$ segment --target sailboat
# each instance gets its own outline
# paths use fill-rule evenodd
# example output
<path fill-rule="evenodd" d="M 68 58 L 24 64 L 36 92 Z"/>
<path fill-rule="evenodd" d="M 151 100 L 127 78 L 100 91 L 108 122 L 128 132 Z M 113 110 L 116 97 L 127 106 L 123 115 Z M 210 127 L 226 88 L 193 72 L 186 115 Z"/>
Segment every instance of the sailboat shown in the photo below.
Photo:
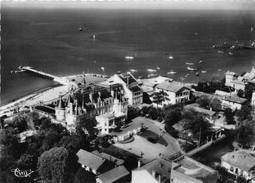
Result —
<path fill-rule="evenodd" d="M 175 57 L 171 56 L 171 55 L 170 53 L 169 59 L 173 59 Z"/>
<path fill-rule="evenodd" d="M 251 27 L 251 33 L 253 31 L 253 27 Z"/>

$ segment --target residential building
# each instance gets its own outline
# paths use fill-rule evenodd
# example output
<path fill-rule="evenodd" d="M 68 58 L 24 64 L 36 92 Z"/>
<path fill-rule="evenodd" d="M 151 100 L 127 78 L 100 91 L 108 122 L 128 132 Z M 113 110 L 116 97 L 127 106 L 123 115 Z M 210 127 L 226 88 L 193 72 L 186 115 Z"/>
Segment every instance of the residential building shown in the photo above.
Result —
<path fill-rule="evenodd" d="M 162 103 L 162 105 L 174 104 L 181 103 L 181 102 L 190 100 L 190 88 L 189 88 L 182 83 L 173 81 L 174 82 L 162 82 L 156 86 L 155 87 L 155 92 L 160 92 L 162 91 L 166 93 L 166 96 L 164 96 L 164 100 Z"/>
<path fill-rule="evenodd" d="M 217 176 L 216 171 L 190 158 L 182 156 L 179 160 L 175 161 L 170 161 L 160 158 L 155 159 L 147 164 L 143 165 L 132 171 L 132 183 L 138 183 L 142 182 L 151 183 L 217 183 Z"/>
<path fill-rule="evenodd" d="M 239 151 L 235 151 L 227 153 L 221 157 L 221 166 L 226 168 L 227 169 L 229 173 L 240 176 L 240 175 L 244 176 L 247 180 L 252 180 L 253 183 L 255 182 L 255 178 L 254 174 L 255 170 L 255 159 L 254 154 L 251 154 L 244 150 L 237 150 Z"/>
<path fill-rule="evenodd" d="M 243 104 L 246 100 L 245 98 L 241 98 L 237 96 L 233 95 L 228 95 L 230 96 L 226 96 L 222 97 L 222 107 L 223 109 L 227 108 L 231 108 L 233 110 L 237 110 L 241 109 L 241 108 Z"/>
<path fill-rule="evenodd" d="M 116 74 L 107 80 L 107 82 L 112 83 L 117 83 L 122 84 L 124 91 L 124 97 L 128 99 L 128 104 L 131 106 L 137 107 L 141 105 L 143 102 L 143 92 L 141 88 L 139 87 L 138 82 L 134 76 L 129 72 L 125 73 L 127 74 L 121 74 L 123 73 Z M 102 84 L 106 84 L 106 82 L 102 82 L 104 83 L 99 83 Z"/>
<path fill-rule="evenodd" d="M 78 157 L 78 163 L 80 163 L 82 167 L 83 168 L 87 171 L 94 173 L 95 175 L 99 175 L 113 169 L 114 168 L 119 165 L 123 164 L 123 160 L 121 160 L 110 155 L 105 154 L 102 154 L 98 152 L 89 152 L 82 149 L 80 149 L 76 154 Z"/>
<path fill-rule="evenodd" d="M 254 83 L 255 81 L 255 67 L 253 67 L 251 71 L 251 72 L 244 73 L 243 75 L 239 76 L 237 73 L 233 72 L 229 72 L 229 71 L 225 73 L 225 85 L 237 89 L 235 90 L 239 90 L 240 89 L 244 91 L 245 90 L 245 86 L 250 83 Z"/>
<path fill-rule="evenodd" d="M 128 170 L 122 165 L 108 171 L 102 174 L 97 176 L 96 181 L 98 183 L 130 183 L 130 174 Z"/>

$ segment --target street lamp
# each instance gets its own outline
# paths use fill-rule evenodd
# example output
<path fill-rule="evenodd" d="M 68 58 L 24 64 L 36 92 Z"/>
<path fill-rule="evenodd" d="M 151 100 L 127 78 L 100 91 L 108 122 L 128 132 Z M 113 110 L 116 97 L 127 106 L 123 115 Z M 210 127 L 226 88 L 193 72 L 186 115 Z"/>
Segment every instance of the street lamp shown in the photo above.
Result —
<path fill-rule="evenodd" d="M 186 154 L 188 152 L 187 149 L 187 144 L 188 136 L 189 138 L 192 134 L 190 132 L 187 134 L 186 141 L 186 150 L 185 148 Z"/>
<path fill-rule="evenodd" d="M 105 75 L 105 71 L 104 67 L 101 67 L 101 68 L 103 71 L 103 75 Z"/>

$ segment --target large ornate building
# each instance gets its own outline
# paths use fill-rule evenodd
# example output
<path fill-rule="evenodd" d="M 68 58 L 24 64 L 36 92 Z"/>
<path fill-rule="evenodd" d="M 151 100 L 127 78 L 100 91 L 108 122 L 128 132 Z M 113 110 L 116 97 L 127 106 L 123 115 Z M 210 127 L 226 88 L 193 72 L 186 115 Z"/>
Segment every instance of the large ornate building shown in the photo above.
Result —
<path fill-rule="evenodd" d="M 128 103 L 127 98 L 124 97 L 124 91 L 122 85 L 118 84 L 113 84 L 110 88 L 106 88 L 94 86 L 90 86 L 85 89 L 81 89 L 80 91 L 72 92 L 67 96 L 60 98 L 55 108 L 55 112 L 56 120 L 61 122 L 65 122 L 68 127 L 76 126 L 77 122 L 81 119 L 87 119 L 95 117 L 98 123 L 97 127 L 102 134 L 109 134 L 110 130 L 116 128 L 116 122 L 120 121 L 123 122 L 127 119 L 127 107 Z"/>

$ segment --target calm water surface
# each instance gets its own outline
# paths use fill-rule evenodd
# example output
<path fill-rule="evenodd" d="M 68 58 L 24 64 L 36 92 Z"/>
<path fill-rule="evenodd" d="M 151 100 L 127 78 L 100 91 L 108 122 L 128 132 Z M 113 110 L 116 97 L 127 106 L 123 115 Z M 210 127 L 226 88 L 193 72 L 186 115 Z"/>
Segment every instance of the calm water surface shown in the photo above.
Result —
<path fill-rule="evenodd" d="M 249 71 L 255 59 L 255 51 L 247 50 L 232 50 L 233 55 L 228 54 L 230 50 L 224 50 L 224 53 L 220 53 L 211 46 L 225 42 L 232 43 L 238 42 L 248 44 L 255 39 L 255 31 L 251 31 L 251 27 L 255 27 L 255 12 L 249 11 L 225 11 L 151 10 L 121 10 L 71 9 L 21 9 L 2 7 L 2 91 L 1 95 L 3 104 L 11 100 L 52 84 L 54 82 L 26 73 L 10 73 L 20 65 L 29 66 L 55 75 L 62 76 L 87 72 L 93 72 L 102 73 L 101 67 L 105 67 L 105 73 L 111 75 L 119 71 L 125 72 L 131 69 L 139 70 L 133 75 L 147 77 L 148 75 L 147 69 L 156 69 L 159 75 L 167 75 L 168 71 L 173 70 L 178 73 L 171 77 L 177 80 L 187 75 L 186 82 L 195 82 L 196 78 L 195 73 L 187 70 L 186 62 L 192 62 L 199 72 L 206 70 L 207 74 L 200 74 L 200 80 L 211 78 L 213 74 L 218 74 L 221 79 L 228 70 L 239 72 Z M 124 56 L 133 56 L 134 60 L 126 60 Z M 175 59 L 169 59 L 170 54 Z M 80 26 L 83 31 L 78 31 Z M 157 70 L 157 65 L 161 68 Z M 92 39 L 95 34 L 95 40 Z"/>

